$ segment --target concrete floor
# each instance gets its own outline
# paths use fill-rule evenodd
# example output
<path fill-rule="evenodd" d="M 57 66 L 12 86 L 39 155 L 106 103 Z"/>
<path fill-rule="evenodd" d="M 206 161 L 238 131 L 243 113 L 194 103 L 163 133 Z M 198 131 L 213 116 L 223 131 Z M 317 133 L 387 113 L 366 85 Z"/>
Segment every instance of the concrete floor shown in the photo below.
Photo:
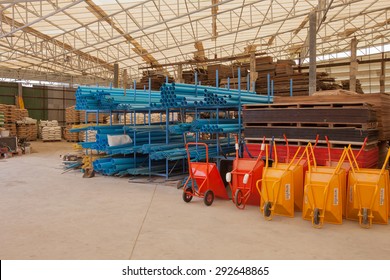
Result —
<path fill-rule="evenodd" d="M 206 207 L 200 199 L 195 198 L 188 205 L 182 201 L 181 192 L 173 184 L 155 183 L 129 183 L 128 178 L 119 178 L 98 176 L 90 179 L 83 179 L 80 172 L 74 171 L 62 174 L 60 155 L 72 151 L 70 143 L 43 143 L 37 142 L 32 144 L 36 153 L 0 161 L 0 259 L 265 259 L 390 259 L 390 226 L 375 225 L 369 230 L 361 229 L 356 222 L 344 221 L 343 225 L 327 225 L 322 229 L 313 229 L 310 222 L 302 220 L 298 212 L 295 218 L 276 217 L 270 222 L 264 221 L 257 207 L 248 207 L 243 211 L 237 210 L 231 201 L 216 200 L 211 207 Z"/>

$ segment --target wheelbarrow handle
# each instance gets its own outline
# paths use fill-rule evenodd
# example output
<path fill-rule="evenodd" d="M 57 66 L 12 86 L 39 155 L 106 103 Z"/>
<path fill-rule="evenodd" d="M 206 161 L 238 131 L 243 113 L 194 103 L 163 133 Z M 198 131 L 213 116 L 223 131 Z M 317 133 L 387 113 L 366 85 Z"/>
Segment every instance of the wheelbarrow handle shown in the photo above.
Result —
<path fill-rule="evenodd" d="M 206 150 L 206 163 L 208 164 L 209 155 L 208 150 L 208 145 L 206 143 L 198 142 L 199 143 L 195 142 L 188 142 L 185 146 L 187 153 L 188 161 L 190 161 L 190 159 L 189 146 L 204 146 Z"/>

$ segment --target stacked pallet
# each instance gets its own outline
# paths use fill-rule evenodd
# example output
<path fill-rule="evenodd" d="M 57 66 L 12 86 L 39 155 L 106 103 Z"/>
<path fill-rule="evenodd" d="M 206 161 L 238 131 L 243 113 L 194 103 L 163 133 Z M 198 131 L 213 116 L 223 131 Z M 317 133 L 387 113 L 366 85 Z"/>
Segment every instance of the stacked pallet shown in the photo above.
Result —
<path fill-rule="evenodd" d="M 348 101 L 349 102 L 358 102 L 363 103 L 370 104 L 376 112 L 377 116 L 377 127 L 379 131 L 379 137 L 378 135 L 380 141 L 386 141 L 390 140 L 390 94 L 346 94 L 345 91 L 339 90 L 335 91 L 329 91 L 327 92 L 323 91 L 320 95 L 308 96 L 286 97 L 274 97 L 274 103 L 296 103 L 303 104 L 316 102 L 321 104 L 330 102 L 337 103 Z"/>
<path fill-rule="evenodd" d="M 278 103 L 263 105 L 246 105 L 243 114 L 245 133 L 245 138 L 251 142 L 261 142 L 264 136 L 268 139 L 274 137 L 276 141 L 284 141 L 284 134 L 291 141 L 300 143 L 314 142 L 318 134 L 320 138 L 319 143 L 325 143 L 325 135 L 329 138 L 332 144 L 336 144 L 345 145 L 349 144 L 362 145 L 367 136 L 368 141 L 368 145 L 376 145 L 379 139 L 379 131 L 377 125 L 377 114 L 373 107 L 361 101 L 325 102 L 316 102 L 312 100 L 311 102 L 300 102 Z"/>

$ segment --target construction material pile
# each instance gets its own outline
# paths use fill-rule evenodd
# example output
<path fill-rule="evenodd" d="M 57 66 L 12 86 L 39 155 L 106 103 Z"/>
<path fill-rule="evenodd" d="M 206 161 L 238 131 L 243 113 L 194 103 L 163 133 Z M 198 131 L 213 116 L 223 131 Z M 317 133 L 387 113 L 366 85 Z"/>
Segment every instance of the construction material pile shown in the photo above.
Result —
<path fill-rule="evenodd" d="M 61 141 L 61 127 L 57 125 L 59 124 L 57 120 L 48 121 L 50 120 L 41 120 L 39 124 L 39 126 L 40 138 L 44 141 Z"/>
<path fill-rule="evenodd" d="M 254 92 L 212 87 L 206 86 L 175 83 L 168 84 L 163 85 L 161 88 L 161 103 L 162 107 L 209 107 L 214 106 L 237 107 L 242 104 L 272 103 L 272 96 L 258 95 Z"/>

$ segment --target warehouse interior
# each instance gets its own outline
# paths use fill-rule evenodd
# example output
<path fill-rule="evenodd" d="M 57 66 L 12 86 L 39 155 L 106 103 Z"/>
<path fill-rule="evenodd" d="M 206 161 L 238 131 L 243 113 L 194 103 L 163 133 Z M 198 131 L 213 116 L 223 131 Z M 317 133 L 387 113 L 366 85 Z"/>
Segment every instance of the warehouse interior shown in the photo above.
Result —
<path fill-rule="evenodd" d="M 0 229 L 0 259 L 143 260 L 237 259 L 370 260 L 389 259 L 390 180 L 389 175 L 390 106 L 389 61 L 390 4 L 385 0 L 239 0 L 62 0 L 0 1 Z"/>

